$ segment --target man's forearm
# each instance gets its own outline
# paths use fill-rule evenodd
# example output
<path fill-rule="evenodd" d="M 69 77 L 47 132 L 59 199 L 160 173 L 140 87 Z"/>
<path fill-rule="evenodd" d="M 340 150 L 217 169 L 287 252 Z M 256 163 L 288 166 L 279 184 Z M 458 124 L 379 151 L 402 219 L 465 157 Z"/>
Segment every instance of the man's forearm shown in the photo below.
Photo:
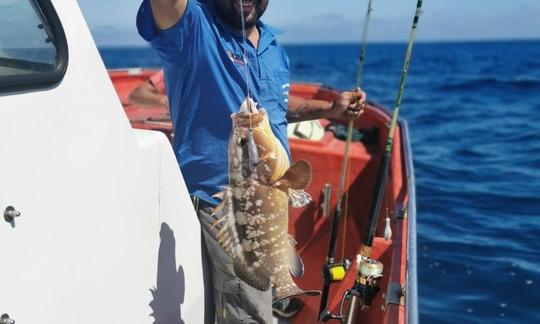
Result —
<path fill-rule="evenodd" d="M 288 122 L 297 122 L 316 119 L 327 118 L 332 118 L 345 121 L 349 120 L 353 120 L 359 117 L 362 113 L 366 98 L 365 92 L 358 88 L 351 91 L 345 91 L 340 93 L 332 103 L 320 100 L 307 100 L 297 97 L 289 96 L 289 105 L 287 115 Z"/>
<path fill-rule="evenodd" d="M 298 122 L 307 120 L 311 120 L 325 118 L 329 118 L 332 107 L 332 104 L 322 100 L 307 100 L 297 97 L 289 96 L 289 105 L 287 113 L 287 118 L 288 122 Z"/>
<path fill-rule="evenodd" d="M 158 92 L 157 90 L 150 82 L 146 81 L 131 92 L 128 98 L 129 102 L 136 105 L 140 106 L 149 107 L 155 107 L 160 106 L 168 108 L 168 101 L 167 96 L 163 94 Z"/>

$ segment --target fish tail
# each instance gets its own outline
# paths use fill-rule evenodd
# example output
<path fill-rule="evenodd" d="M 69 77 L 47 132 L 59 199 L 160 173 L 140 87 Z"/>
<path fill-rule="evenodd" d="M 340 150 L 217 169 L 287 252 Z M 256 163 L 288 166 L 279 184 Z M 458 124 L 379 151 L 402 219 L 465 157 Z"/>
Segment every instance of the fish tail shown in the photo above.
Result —
<path fill-rule="evenodd" d="M 293 284 L 286 287 L 278 288 L 274 293 L 272 302 L 273 304 L 283 300 L 289 298 L 300 295 L 315 296 L 317 296 L 321 294 L 321 292 L 317 290 L 308 290 L 304 291 L 294 284 Z"/>

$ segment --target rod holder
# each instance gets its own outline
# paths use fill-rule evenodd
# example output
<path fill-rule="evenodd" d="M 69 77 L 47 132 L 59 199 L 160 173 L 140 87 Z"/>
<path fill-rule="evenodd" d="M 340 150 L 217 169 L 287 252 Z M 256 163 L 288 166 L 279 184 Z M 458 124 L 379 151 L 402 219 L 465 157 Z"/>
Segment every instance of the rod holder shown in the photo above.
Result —
<path fill-rule="evenodd" d="M 323 199 L 322 205 L 321 205 L 323 212 L 323 217 L 326 218 L 330 217 L 330 213 L 332 186 L 328 183 L 326 183 L 322 189 Z"/>

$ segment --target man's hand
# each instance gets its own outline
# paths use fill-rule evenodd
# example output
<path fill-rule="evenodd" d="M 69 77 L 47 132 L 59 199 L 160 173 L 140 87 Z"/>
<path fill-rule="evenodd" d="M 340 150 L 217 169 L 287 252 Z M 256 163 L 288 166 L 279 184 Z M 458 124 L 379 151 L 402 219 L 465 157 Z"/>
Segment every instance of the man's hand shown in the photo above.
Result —
<path fill-rule="evenodd" d="M 334 101 L 330 112 L 330 117 L 342 120 L 345 119 L 349 120 L 353 120 L 359 117 L 363 113 L 366 99 L 366 93 L 359 88 L 355 89 L 356 90 L 342 92 Z"/>
<path fill-rule="evenodd" d="M 188 0 L 151 0 L 151 5 L 156 25 L 160 30 L 164 30 L 169 28 L 176 24 L 182 17 L 186 9 Z"/>

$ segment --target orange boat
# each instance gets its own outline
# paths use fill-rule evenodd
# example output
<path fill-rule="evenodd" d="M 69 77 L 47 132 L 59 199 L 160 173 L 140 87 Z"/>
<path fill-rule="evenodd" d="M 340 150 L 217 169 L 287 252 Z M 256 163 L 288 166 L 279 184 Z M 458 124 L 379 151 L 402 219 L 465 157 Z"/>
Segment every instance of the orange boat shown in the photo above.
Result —
<path fill-rule="evenodd" d="M 379 261 L 384 265 L 383 275 L 378 283 L 380 290 L 375 296 L 369 309 L 357 312 L 353 323 L 418 323 L 416 259 L 416 213 L 413 165 L 406 121 L 400 120 L 396 131 L 384 196 L 372 248 L 371 258 Z M 304 262 L 306 274 L 297 280 L 298 285 L 305 289 L 320 289 L 323 284 L 321 272 L 326 261 L 331 229 L 332 219 L 338 200 L 337 194 L 344 153 L 345 141 L 339 137 L 345 127 L 331 120 L 320 120 L 324 131 L 318 139 L 290 138 L 290 146 L 293 160 L 305 159 L 311 162 L 313 170 L 313 179 L 308 191 L 314 199 L 307 207 L 290 210 L 289 231 L 298 240 L 297 249 Z M 354 260 L 362 247 L 363 237 L 368 225 L 368 217 L 373 200 L 378 168 L 384 153 L 390 116 L 385 109 L 370 102 L 362 116 L 354 124 L 356 141 L 351 144 L 349 168 L 344 190 L 348 195 L 339 227 L 335 260 Z M 127 70 L 111 70 L 109 74 L 130 121 L 133 127 L 161 131 L 172 139 L 172 126 L 167 110 L 160 108 L 141 108 L 128 103 L 129 93 L 138 85 L 149 78 L 156 70 L 131 69 Z M 357 278 L 357 264 L 353 261 L 341 281 L 331 284 L 328 301 L 328 310 L 337 316 L 340 312 L 340 304 L 348 305 L 344 294 L 354 285 Z M 338 95 L 337 91 L 315 84 L 293 83 L 290 90 L 292 95 L 308 99 L 317 99 L 331 101 Z M 298 314 L 291 319 L 291 323 L 317 323 L 319 314 L 320 297 L 302 297 L 305 305 Z M 383 238 L 383 233 L 388 230 L 385 221 L 388 217 L 392 236 L 391 240 Z"/>

